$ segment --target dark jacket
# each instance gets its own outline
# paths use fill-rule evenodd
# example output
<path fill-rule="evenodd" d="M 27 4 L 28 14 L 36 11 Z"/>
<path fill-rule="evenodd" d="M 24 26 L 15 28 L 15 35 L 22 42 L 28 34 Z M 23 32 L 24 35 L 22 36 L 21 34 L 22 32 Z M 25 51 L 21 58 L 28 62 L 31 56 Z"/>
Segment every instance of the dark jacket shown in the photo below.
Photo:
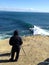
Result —
<path fill-rule="evenodd" d="M 15 46 L 20 47 L 18 46 L 22 45 L 23 42 L 22 41 L 21 37 L 17 36 L 12 36 L 9 41 L 9 43 L 11 46 Z"/>

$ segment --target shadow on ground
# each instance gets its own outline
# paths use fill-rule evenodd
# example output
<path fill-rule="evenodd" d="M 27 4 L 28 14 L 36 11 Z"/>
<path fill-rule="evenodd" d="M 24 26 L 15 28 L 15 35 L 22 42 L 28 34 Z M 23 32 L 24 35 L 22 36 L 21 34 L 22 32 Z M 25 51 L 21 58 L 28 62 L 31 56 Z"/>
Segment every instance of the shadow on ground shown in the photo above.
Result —
<path fill-rule="evenodd" d="M 48 58 L 42 62 L 41 62 L 36 65 L 49 65 L 49 58 Z"/>
<path fill-rule="evenodd" d="M 0 56 L 10 56 L 10 53 L 3 53 L 5 54 L 0 54 Z"/>
<path fill-rule="evenodd" d="M 0 60 L 0 63 L 4 63 L 11 62 L 9 60 Z"/>
<path fill-rule="evenodd" d="M 5 54 L 0 54 L 0 57 L 5 56 L 10 56 L 10 53 L 3 53 Z M 0 60 L 0 63 L 4 63 L 11 62 L 9 60 Z"/>

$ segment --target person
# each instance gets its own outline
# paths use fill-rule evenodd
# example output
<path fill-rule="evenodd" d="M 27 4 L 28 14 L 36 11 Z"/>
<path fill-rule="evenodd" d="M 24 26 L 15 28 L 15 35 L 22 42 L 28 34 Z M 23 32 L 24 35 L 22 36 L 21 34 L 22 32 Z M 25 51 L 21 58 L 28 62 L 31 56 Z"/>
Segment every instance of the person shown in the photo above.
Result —
<path fill-rule="evenodd" d="M 11 54 L 11 58 L 8 60 L 13 61 L 17 61 L 19 57 L 20 49 L 21 46 L 23 42 L 22 41 L 21 37 L 19 35 L 17 30 L 15 31 L 14 32 L 14 33 L 12 37 L 10 38 L 9 43 L 12 47 Z M 15 60 L 14 58 L 15 52 L 16 54 Z"/>

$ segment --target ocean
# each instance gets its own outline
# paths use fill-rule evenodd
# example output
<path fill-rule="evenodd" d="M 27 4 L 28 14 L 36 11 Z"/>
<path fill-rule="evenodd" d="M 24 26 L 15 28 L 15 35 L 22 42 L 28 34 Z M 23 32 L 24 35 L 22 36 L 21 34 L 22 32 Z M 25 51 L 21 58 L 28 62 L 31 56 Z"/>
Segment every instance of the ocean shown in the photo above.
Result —
<path fill-rule="evenodd" d="M 49 13 L 45 13 L 35 12 L 12 12 L 4 11 L 0 11 L 0 39 L 4 39 L 9 38 L 12 36 L 14 31 L 17 30 L 18 30 L 20 36 L 24 36 L 33 35 L 39 35 L 37 34 L 44 35 L 48 35 L 49 37 Z M 33 33 L 32 34 L 32 32 L 33 32 Z"/>

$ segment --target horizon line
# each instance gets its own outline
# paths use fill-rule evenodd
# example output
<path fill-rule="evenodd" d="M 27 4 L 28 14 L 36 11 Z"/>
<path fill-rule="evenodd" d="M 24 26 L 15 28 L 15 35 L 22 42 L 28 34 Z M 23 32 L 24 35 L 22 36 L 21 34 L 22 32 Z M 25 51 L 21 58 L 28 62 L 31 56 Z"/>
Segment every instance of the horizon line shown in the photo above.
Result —
<path fill-rule="evenodd" d="M 37 11 L 19 11 L 7 10 L 0 10 L 0 12 L 29 12 L 40 13 L 49 13 L 49 12 Z"/>

